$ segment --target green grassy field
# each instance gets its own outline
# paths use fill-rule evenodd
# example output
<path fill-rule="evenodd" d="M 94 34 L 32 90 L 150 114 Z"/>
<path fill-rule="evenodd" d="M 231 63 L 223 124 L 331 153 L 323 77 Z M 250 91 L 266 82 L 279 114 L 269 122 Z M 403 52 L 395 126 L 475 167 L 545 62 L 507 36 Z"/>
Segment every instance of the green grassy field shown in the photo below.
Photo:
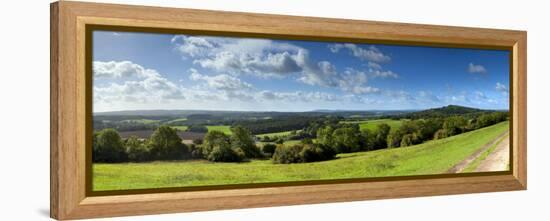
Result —
<path fill-rule="evenodd" d="M 228 135 L 231 135 L 232 133 L 230 129 L 230 126 L 222 125 L 217 125 L 213 126 L 206 126 L 209 132 L 210 131 L 219 131 L 224 133 Z"/>
<path fill-rule="evenodd" d="M 508 122 L 503 122 L 496 125 L 440 140 L 431 141 L 418 145 L 400 148 L 344 154 L 339 154 L 337 159 L 323 162 L 296 164 L 274 164 L 269 160 L 255 160 L 244 163 L 213 163 L 203 160 L 171 162 L 135 163 L 113 164 L 93 164 L 93 190 L 114 190 L 211 185 L 251 183 L 257 183 L 350 178 L 375 177 L 414 175 L 445 173 L 449 169 L 478 150 L 508 129 Z"/>
<path fill-rule="evenodd" d="M 180 118 L 172 120 L 171 120 L 165 123 L 171 124 L 172 123 L 176 123 L 183 122 L 187 121 L 187 118 Z"/>
<path fill-rule="evenodd" d="M 188 126 L 169 126 L 172 128 L 178 129 L 178 130 L 182 131 L 186 131 L 188 128 Z"/>
<path fill-rule="evenodd" d="M 160 120 L 144 119 L 134 119 L 130 120 L 123 120 L 126 122 L 140 123 L 145 124 L 149 124 L 158 123 L 159 121 Z"/>
<path fill-rule="evenodd" d="M 368 129 L 372 131 L 376 130 L 378 125 L 384 123 L 388 124 L 391 128 L 391 130 L 395 130 L 399 128 L 402 123 L 402 121 L 401 120 L 383 119 L 379 119 L 375 120 L 371 120 L 355 121 L 346 121 L 342 123 L 350 123 L 359 124 L 359 126 L 361 130 Z"/>

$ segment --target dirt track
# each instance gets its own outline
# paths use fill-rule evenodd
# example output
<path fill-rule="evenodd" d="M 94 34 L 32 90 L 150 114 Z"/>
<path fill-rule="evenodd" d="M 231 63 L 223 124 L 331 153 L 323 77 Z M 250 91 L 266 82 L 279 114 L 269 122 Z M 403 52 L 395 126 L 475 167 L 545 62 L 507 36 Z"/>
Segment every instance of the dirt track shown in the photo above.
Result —
<path fill-rule="evenodd" d="M 484 152 L 499 141 L 500 139 L 504 137 L 508 137 L 508 132 L 505 132 L 498 136 L 492 141 L 486 144 L 481 148 L 478 150 L 473 154 L 448 170 L 447 173 L 457 173 L 464 172 L 462 171 L 475 160 L 480 157 L 483 153 Z M 490 156 L 497 152 L 498 147 L 489 155 Z M 487 161 L 488 157 L 487 158 L 483 161 Z M 505 158 L 506 162 L 507 164 L 507 158 Z M 504 143 L 504 141 L 499 144 L 499 145 L 503 143 Z M 507 165 L 506 163 L 505 168 Z M 506 144 L 507 146 L 507 141 Z M 486 162 L 481 162 L 484 163 Z"/>
<path fill-rule="evenodd" d="M 499 171 L 504 171 L 508 169 L 509 159 L 509 141 L 508 136 L 498 144 L 493 152 L 486 157 L 476 169 L 476 172 Z"/>

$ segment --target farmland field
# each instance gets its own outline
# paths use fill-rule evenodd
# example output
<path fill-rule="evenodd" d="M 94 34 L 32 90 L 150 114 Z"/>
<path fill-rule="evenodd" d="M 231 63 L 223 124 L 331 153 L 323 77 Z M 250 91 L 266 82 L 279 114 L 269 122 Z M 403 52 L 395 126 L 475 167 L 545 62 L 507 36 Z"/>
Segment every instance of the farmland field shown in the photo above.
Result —
<path fill-rule="evenodd" d="M 222 125 L 217 125 L 213 126 L 206 126 L 209 132 L 210 131 L 219 131 L 224 133 L 228 135 L 232 134 L 231 129 L 230 131 L 230 126 Z"/>
<path fill-rule="evenodd" d="M 358 124 L 359 124 L 360 130 L 362 130 L 367 129 L 372 131 L 376 130 L 378 125 L 383 123 L 388 124 L 391 128 L 393 130 L 397 129 L 402 124 L 402 120 L 382 119 L 379 119 L 375 120 L 370 120 L 350 121 L 346 121 L 341 123 Z"/>
<path fill-rule="evenodd" d="M 231 184 L 316 180 L 414 175 L 425 174 L 439 174 L 444 173 L 456 164 L 474 153 L 486 144 L 508 130 L 508 121 L 484 128 L 443 139 L 430 141 L 413 146 L 365 152 L 360 152 L 345 154 L 339 154 L 335 160 L 302 164 L 274 164 L 269 160 L 255 160 L 243 163 L 213 163 L 203 160 L 163 162 L 110 164 L 94 163 L 93 168 L 93 189 L 97 191 L 104 190 L 115 190 L 153 188 Z M 229 131 L 229 126 L 215 126 L 208 129 L 212 130 Z M 365 125 L 374 125 L 371 121 Z M 389 122 L 395 125 L 400 122 Z"/>
<path fill-rule="evenodd" d="M 188 128 L 188 126 L 170 126 L 173 128 L 177 129 L 181 131 L 186 131 Z"/>

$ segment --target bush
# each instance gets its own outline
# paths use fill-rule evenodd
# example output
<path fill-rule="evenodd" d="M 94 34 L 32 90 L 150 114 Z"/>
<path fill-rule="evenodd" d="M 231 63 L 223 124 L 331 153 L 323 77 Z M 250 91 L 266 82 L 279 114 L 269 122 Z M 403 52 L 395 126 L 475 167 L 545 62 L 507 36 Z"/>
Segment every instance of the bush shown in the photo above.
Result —
<path fill-rule="evenodd" d="M 94 135 L 92 149 L 93 149 L 92 158 L 93 162 L 106 162 L 108 163 L 123 162 L 127 160 L 127 155 L 121 137 L 115 129 L 105 129 L 95 134 Z"/>
<path fill-rule="evenodd" d="M 300 153 L 300 157 L 302 158 L 302 162 L 312 162 L 328 160 L 332 159 L 335 157 L 336 153 L 333 148 L 319 144 L 307 144 L 309 145 L 304 145 Z"/>
<path fill-rule="evenodd" d="M 216 145 L 212 150 L 207 157 L 207 160 L 215 162 L 239 162 L 243 161 L 246 157 L 244 152 L 240 149 L 236 149 L 232 148 L 228 145 Z"/>
<path fill-rule="evenodd" d="M 149 150 L 150 150 L 151 156 L 154 160 L 174 160 L 183 159 L 188 153 L 186 145 L 182 143 L 181 138 L 177 134 L 177 130 L 167 126 L 159 126 L 151 136 L 147 145 Z"/>
<path fill-rule="evenodd" d="M 271 157 L 274 153 L 277 146 L 277 145 L 269 143 L 262 145 L 262 152 L 268 156 Z"/>
<path fill-rule="evenodd" d="M 405 135 L 404 135 L 401 141 L 400 146 L 403 147 L 409 146 L 413 145 L 413 135 L 411 134 L 407 134 Z"/>
<path fill-rule="evenodd" d="M 144 142 L 140 141 L 137 137 L 133 136 L 129 138 L 128 138 L 125 143 L 127 155 L 128 155 L 128 160 L 134 162 L 141 162 L 150 160 L 150 156 L 149 149 L 145 146 Z"/>
<path fill-rule="evenodd" d="M 189 149 L 190 157 L 194 159 L 201 159 L 205 158 L 204 156 L 200 145 L 192 144 L 188 147 Z"/>
<path fill-rule="evenodd" d="M 374 148 L 372 149 L 383 149 L 388 147 L 388 145 L 387 138 L 390 132 L 391 128 L 388 124 L 383 123 L 378 125 L 374 135 L 375 139 L 374 140 Z"/>
<path fill-rule="evenodd" d="M 449 136 L 448 133 L 445 129 L 439 129 L 434 135 L 434 139 L 441 139 L 445 138 Z"/>
<path fill-rule="evenodd" d="M 274 163 L 281 163 L 285 164 L 294 163 L 298 163 L 302 162 L 301 152 L 304 146 L 298 145 L 287 146 L 283 145 L 278 145 L 273 155 L 272 159 Z"/>
<path fill-rule="evenodd" d="M 245 160 L 246 156 L 244 152 L 239 148 L 232 148 L 231 146 L 230 137 L 222 132 L 218 131 L 209 131 L 204 138 L 204 142 L 201 149 L 202 149 L 201 153 L 207 160 L 217 162 L 240 162 Z"/>

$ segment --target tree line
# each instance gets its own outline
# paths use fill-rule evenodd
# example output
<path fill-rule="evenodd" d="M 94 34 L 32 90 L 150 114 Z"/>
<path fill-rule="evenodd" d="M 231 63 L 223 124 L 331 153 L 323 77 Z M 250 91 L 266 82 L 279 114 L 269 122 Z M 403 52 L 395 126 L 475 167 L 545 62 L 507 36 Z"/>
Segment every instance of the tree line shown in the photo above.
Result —
<path fill-rule="evenodd" d="M 300 136 L 302 139 L 300 143 L 293 145 L 285 145 L 282 141 L 277 144 L 268 143 L 258 147 L 250 130 L 245 127 L 238 125 L 231 128 L 232 134 L 228 135 L 219 131 L 208 131 L 203 140 L 194 140 L 193 144 L 187 145 L 183 143 L 176 130 L 168 126 L 159 126 L 149 139 L 140 139 L 134 136 L 123 140 L 115 129 L 109 128 L 94 133 L 92 162 L 139 162 L 161 160 L 204 159 L 214 162 L 241 162 L 257 158 L 271 158 L 274 163 L 301 163 L 334 159 L 337 154 L 391 148 L 402 147 L 419 144 L 428 140 L 444 138 L 495 124 L 507 120 L 508 115 L 505 111 L 482 114 L 471 118 L 460 116 L 454 116 L 443 118 L 435 118 L 404 121 L 400 127 L 393 130 L 386 124 L 379 124 L 375 130 L 360 130 L 359 124 L 343 124 L 334 119 L 329 119 L 314 121 L 294 136 Z"/>

